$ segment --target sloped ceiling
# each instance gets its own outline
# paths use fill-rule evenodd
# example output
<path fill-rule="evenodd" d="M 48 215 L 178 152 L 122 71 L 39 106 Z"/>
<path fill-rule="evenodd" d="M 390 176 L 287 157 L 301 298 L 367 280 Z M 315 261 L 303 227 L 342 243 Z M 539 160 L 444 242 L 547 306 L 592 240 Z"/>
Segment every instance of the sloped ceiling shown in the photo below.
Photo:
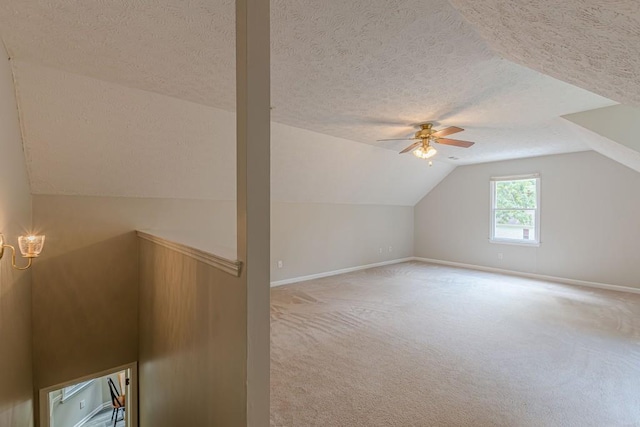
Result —
<path fill-rule="evenodd" d="M 616 105 L 563 116 L 563 118 L 580 128 L 575 130 L 581 133 L 578 137 L 586 141 L 592 149 L 635 170 L 640 173 L 640 108 L 623 105 Z"/>
<path fill-rule="evenodd" d="M 640 108 L 633 107 L 626 105 L 616 105 L 563 116 L 563 118 L 613 140 L 634 150 L 640 152 Z"/>
<path fill-rule="evenodd" d="M 585 141 L 593 150 L 640 173 L 640 152 L 637 151 L 627 146 L 617 142 L 585 127 L 574 125 L 572 129 L 575 133 L 576 137 Z"/>
<path fill-rule="evenodd" d="M 20 101 L 26 155 L 33 194 L 42 194 L 201 198 L 231 200 L 235 199 L 235 138 L 234 117 L 232 113 L 216 114 L 212 108 L 190 102 L 54 69 L 27 64 L 14 60 L 13 65 L 17 76 L 16 87 Z"/>
<path fill-rule="evenodd" d="M 610 101 L 503 59 L 494 53 L 488 45 L 447 1 L 434 0 L 276 1 L 273 5 L 273 65 L 274 119 L 296 126 L 396 150 L 401 147 L 386 143 L 375 143 L 377 139 L 403 137 L 412 134 L 416 129 L 406 125 L 432 120 L 441 125 L 458 125 L 468 130 L 457 137 L 479 143 L 467 150 L 440 146 L 444 159 L 452 155 L 461 159 L 457 164 L 472 163 L 586 149 L 580 142 L 572 140 L 554 120 L 565 111 L 575 112 L 611 104 Z M 540 139 L 537 127 L 548 128 L 553 137 Z M 508 155 L 503 149 L 508 145 L 510 149 Z"/>
<path fill-rule="evenodd" d="M 618 0 L 612 1 L 590 0 L 532 0 L 526 1 L 496 0 L 449 0 L 494 48 L 508 59 L 624 104 L 640 107 L 640 4 L 637 0 Z"/>
<path fill-rule="evenodd" d="M 21 77 L 17 88 L 22 99 L 21 112 L 29 125 L 23 132 L 27 141 L 26 154 L 30 171 L 32 190 L 35 194 L 93 195 L 110 196 L 185 198 L 231 200 L 235 199 L 235 117 L 234 113 L 170 97 L 45 67 L 14 61 L 14 67 Z M 424 161 L 366 145 L 276 123 L 272 125 L 272 197 L 274 201 L 414 205 L 454 167 L 440 161 L 430 168 Z"/>
<path fill-rule="evenodd" d="M 299 129 L 282 133 L 286 151 L 274 150 L 274 192 L 281 200 L 299 200 L 303 196 L 312 201 L 414 204 L 416 197 L 431 188 L 453 165 L 583 150 L 590 148 L 570 131 L 558 116 L 614 104 L 609 100 L 500 58 L 446 0 L 272 0 L 272 75 L 273 121 Z M 167 0 L 111 1 L 47 0 L 3 0 L 0 4 L 0 31 L 13 63 L 33 191 L 46 194 L 125 195 L 160 197 L 231 198 L 232 190 L 209 188 L 219 174 L 231 177 L 228 141 L 233 141 L 233 130 L 222 130 L 223 112 L 234 110 L 234 0 L 191 0 L 180 4 Z M 429 120 L 468 129 L 458 137 L 477 142 L 470 150 L 444 146 L 433 169 L 408 155 L 396 155 L 403 143 L 377 143 L 376 139 L 408 136 L 414 129 L 410 125 Z M 307 182 L 310 169 L 328 175 L 331 188 L 297 188 L 289 182 Z M 332 155 L 317 153 L 310 159 L 302 129 L 315 131 L 313 150 L 321 148 Z M 354 152 L 371 149 L 356 142 L 374 145 L 381 154 L 356 156 Z M 338 162 L 345 172 L 329 174 Z M 280 179 L 282 191 L 275 186 Z"/>

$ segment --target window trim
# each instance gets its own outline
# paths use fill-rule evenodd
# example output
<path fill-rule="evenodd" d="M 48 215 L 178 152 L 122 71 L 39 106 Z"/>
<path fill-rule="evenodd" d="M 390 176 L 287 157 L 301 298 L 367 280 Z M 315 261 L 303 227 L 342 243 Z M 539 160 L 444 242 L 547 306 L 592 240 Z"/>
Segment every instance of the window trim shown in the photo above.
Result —
<path fill-rule="evenodd" d="M 539 173 L 532 173 L 534 174 L 514 175 L 506 176 L 490 177 L 490 214 L 489 237 L 489 242 L 497 244 L 515 245 L 531 247 L 537 247 L 541 245 L 540 220 L 540 192 L 541 182 Z M 505 181 L 523 180 L 526 179 L 536 179 L 536 197 L 535 220 L 535 235 L 533 240 L 496 238 L 495 235 L 495 226 L 496 182 Z"/>

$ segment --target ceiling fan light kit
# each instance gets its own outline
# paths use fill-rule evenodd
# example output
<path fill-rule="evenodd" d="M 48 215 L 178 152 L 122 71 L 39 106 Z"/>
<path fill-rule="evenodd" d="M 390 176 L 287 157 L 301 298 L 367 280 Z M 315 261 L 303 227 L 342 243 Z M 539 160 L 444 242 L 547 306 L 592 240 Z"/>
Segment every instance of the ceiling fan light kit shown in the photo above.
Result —
<path fill-rule="evenodd" d="M 439 131 L 433 130 L 433 123 L 425 123 L 420 125 L 420 130 L 418 130 L 413 138 L 397 139 L 386 139 L 377 141 L 389 141 L 408 140 L 417 141 L 404 149 L 400 153 L 412 152 L 417 157 L 421 159 L 428 159 L 433 157 L 438 151 L 429 144 L 435 143 L 454 146 L 463 148 L 467 148 L 473 145 L 473 142 L 450 139 L 444 137 L 455 133 L 462 132 L 464 129 L 454 126 L 448 127 Z"/>
<path fill-rule="evenodd" d="M 426 148 L 422 146 L 418 148 L 413 151 L 413 155 L 419 158 L 424 159 L 428 159 L 432 157 L 436 154 L 437 154 L 437 150 L 431 146 L 427 144 Z"/>

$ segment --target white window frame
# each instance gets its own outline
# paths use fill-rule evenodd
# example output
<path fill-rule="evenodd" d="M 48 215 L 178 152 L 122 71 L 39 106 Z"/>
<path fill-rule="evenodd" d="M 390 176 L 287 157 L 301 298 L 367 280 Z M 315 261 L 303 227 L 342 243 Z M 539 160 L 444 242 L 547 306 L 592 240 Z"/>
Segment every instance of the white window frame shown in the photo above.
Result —
<path fill-rule="evenodd" d="M 540 237 L 540 174 L 536 173 L 532 174 L 494 177 L 490 177 L 490 234 L 489 241 L 492 243 L 517 245 L 530 246 L 540 246 L 541 242 Z M 496 182 L 505 181 L 525 180 L 527 179 L 535 179 L 536 183 L 536 197 L 535 220 L 535 235 L 533 239 L 514 239 L 496 238 L 495 235 L 496 187 Z"/>

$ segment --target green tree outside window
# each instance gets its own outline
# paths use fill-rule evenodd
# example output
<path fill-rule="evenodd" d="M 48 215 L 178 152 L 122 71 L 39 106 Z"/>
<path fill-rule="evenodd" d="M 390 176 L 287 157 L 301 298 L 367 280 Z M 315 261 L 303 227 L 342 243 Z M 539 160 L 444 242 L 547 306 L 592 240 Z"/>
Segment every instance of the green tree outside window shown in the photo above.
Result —
<path fill-rule="evenodd" d="M 514 224 L 534 227 L 534 216 L 526 210 L 535 210 L 537 206 L 536 183 L 536 179 L 524 179 L 526 180 L 503 181 L 496 182 L 496 222 L 499 224 Z"/>

